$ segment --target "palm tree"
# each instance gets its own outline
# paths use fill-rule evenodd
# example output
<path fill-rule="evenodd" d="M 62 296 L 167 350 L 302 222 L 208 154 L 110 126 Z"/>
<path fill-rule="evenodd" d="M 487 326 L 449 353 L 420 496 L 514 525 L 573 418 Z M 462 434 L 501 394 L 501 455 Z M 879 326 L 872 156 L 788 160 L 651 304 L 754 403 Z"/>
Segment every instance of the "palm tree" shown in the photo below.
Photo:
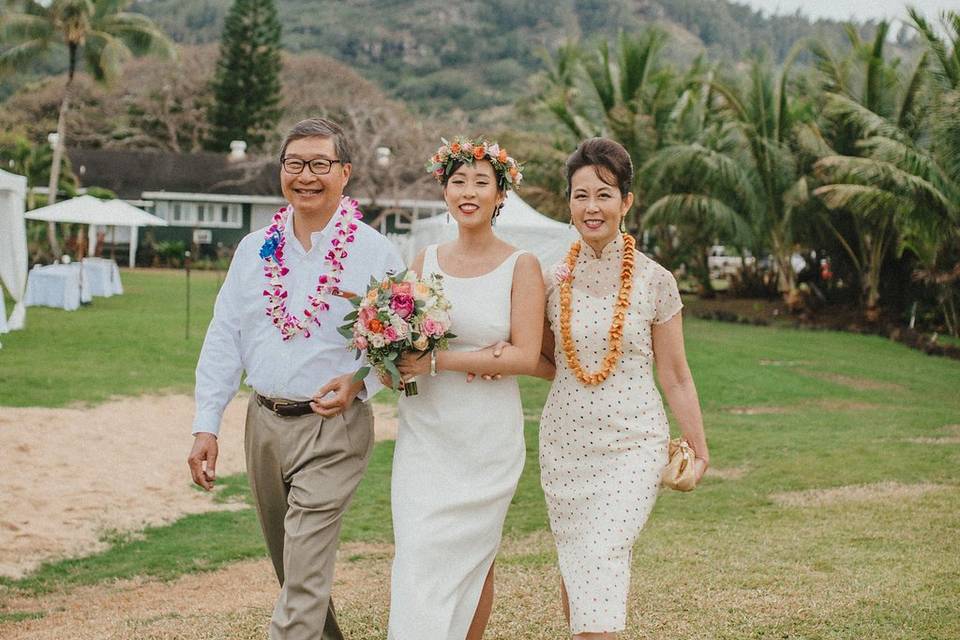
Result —
<path fill-rule="evenodd" d="M 108 82 L 117 76 L 123 63 L 130 58 L 152 52 L 167 56 L 173 56 L 173 45 L 150 19 L 142 15 L 125 12 L 131 0 L 54 0 L 46 2 L 35 0 L 20 0 L 20 13 L 6 13 L 0 16 L 0 32 L 4 41 L 13 45 L 0 53 L 0 71 L 14 70 L 21 64 L 47 52 L 55 47 L 65 47 L 68 58 L 67 78 L 59 112 L 56 139 L 54 143 L 49 185 L 49 204 L 56 202 L 61 161 L 64 153 L 67 117 L 75 74 L 81 61 L 97 81 Z M 48 238 L 54 255 L 59 257 L 60 251 L 54 223 L 48 225 Z"/>
<path fill-rule="evenodd" d="M 572 42 L 562 46 L 553 57 L 546 56 L 546 85 L 538 101 L 558 120 L 567 135 L 567 142 L 575 144 L 588 137 L 603 136 L 619 141 L 626 149 L 638 167 L 662 144 L 664 130 L 677 95 L 675 76 L 660 64 L 660 56 L 667 36 L 657 29 L 650 29 L 635 36 L 621 33 L 614 52 L 605 40 L 594 51 L 587 51 Z M 637 194 L 640 201 L 636 209 L 643 210 L 642 194 Z"/>
<path fill-rule="evenodd" d="M 26 205 L 27 211 L 36 208 L 37 204 L 34 188 L 48 182 L 52 165 L 53 149 L 49 144 L 33 145 L 25 137 L 15 136 L 0 140 L 0 161 L 14 172 L 27 178 L 27 200 Z M 69 158 L 63 157 L 61 164 L 61 169 L 58 180 L 58 189 L 70 194 L 74 193 L 78 185 L 78 181 L 71 169 Z"/>
<path fill-rule="evenodd" d="M 635 35 L 621 33 L 614 52 L 606 41 L 590 52 L 572 42 L 560 47 L 553 57 L 546 56 L 546 85 L 538 101 L 561 125 L 566 137 L 555 146 L 568 149 L 588 137 L 605 136 L 618 141 L 626 148 L 636 167 L 643 165 L 652 154 L 672 140 L 686 135 L 692 121 L 696 120 L 699 101 L 683 91 L 692 78 L 706 74 L 704 63 L 699 58 L 685 78 L 681 78 L 660 63 L 666 35 L 657 29 L 650 29 Z M 627 223 L 628 230 L 635 235 L 645 226 L 654 239 L 656 252 L 662 264 L 672 268 L 682 261 L 686 247 L 676 242 L 676 229 L 666 225 L 643 225 L 644 213 L 649 202 L 638 173 L 634 186 L 636 201 Z"/>
<path fill-rule="evenodd" d="M 671 145 L 654 155 L 642 171 L 647 181 L 659 196 L 647 212 L 650 219 L 678 222 L 684 220 L 694 222 L 695 229 L 708 229 L 730 242 L 748 246 L 756 256 L 770 251 L 777 269 L 779 290 L 788 296 L 796 287 L 796 276 L 790 258 L 798 248 L 797 217 L 805 202 L 808 188 L 801 161 L 796 152 L 794 139 L 796 128 L 806 126 L 799 117 L 800 106 L 789 96 L 788 79 L 792 54 L 777 77 L 761 60 L 753 62 L 746 91 L 741 92 L 731 85 L 710 78 L 706 87 L 718 117 L 712 125 L 703 120 L 702 135 L 696 141 Z"/>
<path fill-rule="evenodd" d="M 847 27 L 851 50 L 847 60 L 838 60 L 817 43 L 811 47 L 824 80 L 823 141 L 827 154 L 815 164 L 815 174 L 822 184 L 813 191 L 832 213 L 823 219 L 848 254 L 859 276 L 867 320 L 878 320 L 881 278 L 884 263 L 899 244 L 904 229 L 928 229 L 942 219 L 949 209 L 935 177 L 939 169 L 928 163 L 914 173 L 904 168 L 923 156 L 922 140 L 924 132 L 923 87 L 927 76 L 928 56 L 924 53 L 911 73 L 902 79 L 898 73 L 899 59 L 887 60 L 884 51 L 889 25 L 881 21 L 872 42 L 863 42 L 852 27 Z M 862 64 L 859 75 L 852 73 L 858 62 Z M 840 228 L 852 228 L 853 234 L 841 233 Z"/>

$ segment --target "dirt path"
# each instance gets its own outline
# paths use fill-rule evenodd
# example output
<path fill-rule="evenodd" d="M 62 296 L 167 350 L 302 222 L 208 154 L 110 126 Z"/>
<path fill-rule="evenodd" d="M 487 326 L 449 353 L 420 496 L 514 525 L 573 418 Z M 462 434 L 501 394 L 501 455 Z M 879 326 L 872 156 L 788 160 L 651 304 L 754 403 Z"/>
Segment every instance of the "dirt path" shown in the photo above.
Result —
<path fill-rule="evenodd" d="M 47 559 L 90 554 L 104 547 L 101 539 L 106 532 L 128 532 L 173 521 L 187 514 L 236 507 L 214 503 L 211 496 L 192 488 L 185 460 L 191 444 L 189 433 L 194 401 L 189 395 L 126 398 L 84 409 L 0 408 L 0 576 L 19 577 Z M 247 398 L 238 396 L 225 411 L 217 470 L 220 476 L 244 471 L 243 448 L 243 422 Z M 396 421 L 394 408 L 376 405 L 377 440 L 396 437 Z"/>

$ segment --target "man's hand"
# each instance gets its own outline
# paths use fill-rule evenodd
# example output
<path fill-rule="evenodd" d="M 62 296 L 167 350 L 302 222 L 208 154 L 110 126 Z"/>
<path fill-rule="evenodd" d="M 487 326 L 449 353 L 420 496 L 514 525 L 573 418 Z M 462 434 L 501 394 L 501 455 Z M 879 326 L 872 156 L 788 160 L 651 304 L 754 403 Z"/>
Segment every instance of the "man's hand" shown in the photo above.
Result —
<path fill-rule="evenodd" d="M 188 462 L 194 482 L 208 492 L 213 488 L 215 480 L 215 467 L 218 454 L 218 445 L 217 438 L 213 433 L 200 432 L 195 435 L 194 443 L 188 458 Z"/>
<path fill-rule="evenodd" d="M 351 404 L 363 387 L 363 381 L 355 381 L 353 373 L 348 373 L 331 380 L 314 394 L 311 406 L 314 412 L 326 418 L 332 417 L 340 414 Z"/>

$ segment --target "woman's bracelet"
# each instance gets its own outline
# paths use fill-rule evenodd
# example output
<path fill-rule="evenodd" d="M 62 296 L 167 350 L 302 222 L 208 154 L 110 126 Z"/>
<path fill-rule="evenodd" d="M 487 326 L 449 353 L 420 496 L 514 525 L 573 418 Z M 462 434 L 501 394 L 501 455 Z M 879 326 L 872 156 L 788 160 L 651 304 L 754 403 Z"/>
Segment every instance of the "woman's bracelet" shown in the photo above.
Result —
<path fill-rule="evenodd" d="M 430 355 L 430 376 L 434 377 L 438 374 L 437 367 L 437 360 L 436 349 L 432 349 Z"/>

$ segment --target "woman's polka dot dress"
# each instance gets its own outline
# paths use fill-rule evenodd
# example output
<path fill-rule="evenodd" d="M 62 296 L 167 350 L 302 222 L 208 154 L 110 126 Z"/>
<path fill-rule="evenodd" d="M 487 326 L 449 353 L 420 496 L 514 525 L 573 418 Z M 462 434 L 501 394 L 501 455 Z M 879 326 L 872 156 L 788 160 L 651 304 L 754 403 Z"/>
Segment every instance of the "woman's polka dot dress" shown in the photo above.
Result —
<path fill-rule="evenodd" d="M 673 274 L 637 251 L 631 300 L 624 329 L 622 358 L 610 376 L 600 385 L 586 386 L 578 381 L 567 365 L 560 338 L 559 319 L 559 290 L 552 275 L 548 275 L 547 315 L 556 339 L 556 376 L 543 411 L 540 428 L 540 453 L 541 477 L 559 557 L 559 567 L 569 595 L 571 633 L 616 632 L 625 627 L 632 547 L 654 504 L 658 492 L 661 469 L 666 465 L 669 426 L 654 379 L 651 326 L 671 319 L 683 307 Z M 624 243 L 620 235 L 598 255 L 584 242 L 574 270 L 571 331 L 583 369 L 597 372 L 608 349 L 607 339 L 619 286 Z"/>

